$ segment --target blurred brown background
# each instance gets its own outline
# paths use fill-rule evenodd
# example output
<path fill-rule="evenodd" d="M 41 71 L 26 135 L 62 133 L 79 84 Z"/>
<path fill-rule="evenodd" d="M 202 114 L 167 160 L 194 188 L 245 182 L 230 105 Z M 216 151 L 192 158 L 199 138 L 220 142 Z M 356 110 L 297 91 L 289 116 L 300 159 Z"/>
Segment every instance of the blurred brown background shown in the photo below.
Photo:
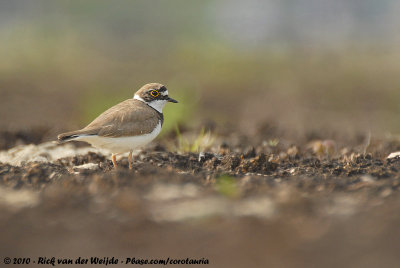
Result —
<path fill-rule="evenodd" d="M 169 88 L 172 96 L 180 100 L 182 104 L 166 108 L 166 125 L 164 132 L 170 131 L 177 122 L 195 126 L 211 119 L 221 127 L 230 122 L 239 129 L 252 129 L 266 121 L 272 121 L 287 130 L 323 129 L 346 133 L 352 131 L 379 133 L 397 133 L 400 129 L 400 59 L 399 2 L 394 0 L 372 1 L 315 1 L 311 0 L 293 1 L 222 1 L 83 1 L 7 0 L 0 2 L 0 124 L 1 130 L 18 130 L 39 127 L 50 128 L 52 133 L 67 129 L 82 127 L 106 108 L 132 96 L 135 90 L 147 82 L 162 82 Z"/>

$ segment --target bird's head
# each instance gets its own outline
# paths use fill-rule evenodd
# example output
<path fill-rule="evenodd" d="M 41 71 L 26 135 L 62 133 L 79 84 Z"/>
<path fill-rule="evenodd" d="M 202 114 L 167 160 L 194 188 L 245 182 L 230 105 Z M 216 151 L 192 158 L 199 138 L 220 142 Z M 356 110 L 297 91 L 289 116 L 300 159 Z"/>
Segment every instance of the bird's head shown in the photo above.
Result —
<path fill-rule="evenodd" d="M 155 109 L 161 113 L 162 113 L 162 110 L 167 102 L 177 103 L 179 102 L 174 99 L 170 98 L 168 94 L 168 90 L 164 85 L 157 83 L 149 83 L 140 88 L 134 95 L 134 99 L 144 102 Z"/>

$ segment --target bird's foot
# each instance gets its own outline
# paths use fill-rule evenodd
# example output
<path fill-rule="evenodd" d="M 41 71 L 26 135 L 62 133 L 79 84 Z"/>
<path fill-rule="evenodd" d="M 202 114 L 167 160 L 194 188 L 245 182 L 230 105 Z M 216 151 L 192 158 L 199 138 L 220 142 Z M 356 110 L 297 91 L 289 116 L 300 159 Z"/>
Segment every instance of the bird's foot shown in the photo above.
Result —
<path fill-rule="evenodd" d="M 133 169 L 132 156 L 132 151 L 131 151 L 128 156 L 129 168 L 131 171 Z"/>
<path fill-rule="evenodd" d="M 113 154 L 112 156 L 112 160 L 114 168 L 115 169 L 117 169 L 118 166 L 116 160 L 116 155 Z"/>

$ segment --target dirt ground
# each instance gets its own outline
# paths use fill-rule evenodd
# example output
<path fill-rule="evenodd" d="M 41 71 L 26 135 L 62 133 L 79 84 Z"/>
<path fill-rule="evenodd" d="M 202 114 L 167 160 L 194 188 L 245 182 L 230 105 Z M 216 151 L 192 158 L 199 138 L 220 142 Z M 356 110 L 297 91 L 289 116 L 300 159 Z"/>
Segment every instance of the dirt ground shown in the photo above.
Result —
<path fill-rule="evenodd" d="M 208 259 L 212 267 L 397 267 L 400 262 L 399 252 L 400 228 L 400 158 L 386 159 L 390 153 L 400 149 L 400 142 L 388 139 L 370 139 L 365 143 L 366 137 L 354 137 L 354 143 L 350 145 L 331 140 L 319 140 L 312 137 L 297 140 L 261 141 L 271 131 L 264 127 L 254 136 L 231 134 L 220 131 L 216 143 L 202 153 L 175 153 L 168 150 L 166 145 L 157 141 L 136 155 L 134 170 L 129 170 L 126 157 L 119 160 L 120 168 L 113 171 L 109 155 L 81 144 L 68 144 L 58 145 L 44 142 L 47 131 L 38 131 L 34 134 L 3 132 L 0 136 L 3 150 L 0 154 L 0 215 L 1 238 L 0 249 L 3 256 L 22 257 L 104 257 L 153 259 L 157 258 L 196 259 Z M 11 158 L 21 158 L 22 151 L 37 157 L 33 162 Z M 62 154 L 69 150 L 73 153 L 69 156 Z"/>

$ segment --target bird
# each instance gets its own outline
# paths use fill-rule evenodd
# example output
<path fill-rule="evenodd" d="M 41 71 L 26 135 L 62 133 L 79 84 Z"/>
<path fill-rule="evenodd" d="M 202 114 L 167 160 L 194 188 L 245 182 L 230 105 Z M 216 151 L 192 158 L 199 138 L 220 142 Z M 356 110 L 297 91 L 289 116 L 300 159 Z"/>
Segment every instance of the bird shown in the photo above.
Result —
<path fill-rule="evenodd" d="M 114 168 L 118 167 L 116 160 L 116 155 L 129 152 L 128 160 L 129 164 L 129 169 L 133 169 L 132 156 L 132 151 L 149 143 L 157 137 L 161 131 L 164 122 L 163 109 L 168 102 L 174 103 L 178 103 L 178 101 L 170 97 L 168 90 L 165 86 L 159 83 L 150 83 L 143 86 L 134 94 L 133 98 L 124 101 L 110 108 L 101 114 L 83 129 L 60 134 L 57 138 L 60 143 L 71 141 L 83 141 L 89 143 L 94 147 L 109 150 L 112 154 L 112 161 Z"/>

